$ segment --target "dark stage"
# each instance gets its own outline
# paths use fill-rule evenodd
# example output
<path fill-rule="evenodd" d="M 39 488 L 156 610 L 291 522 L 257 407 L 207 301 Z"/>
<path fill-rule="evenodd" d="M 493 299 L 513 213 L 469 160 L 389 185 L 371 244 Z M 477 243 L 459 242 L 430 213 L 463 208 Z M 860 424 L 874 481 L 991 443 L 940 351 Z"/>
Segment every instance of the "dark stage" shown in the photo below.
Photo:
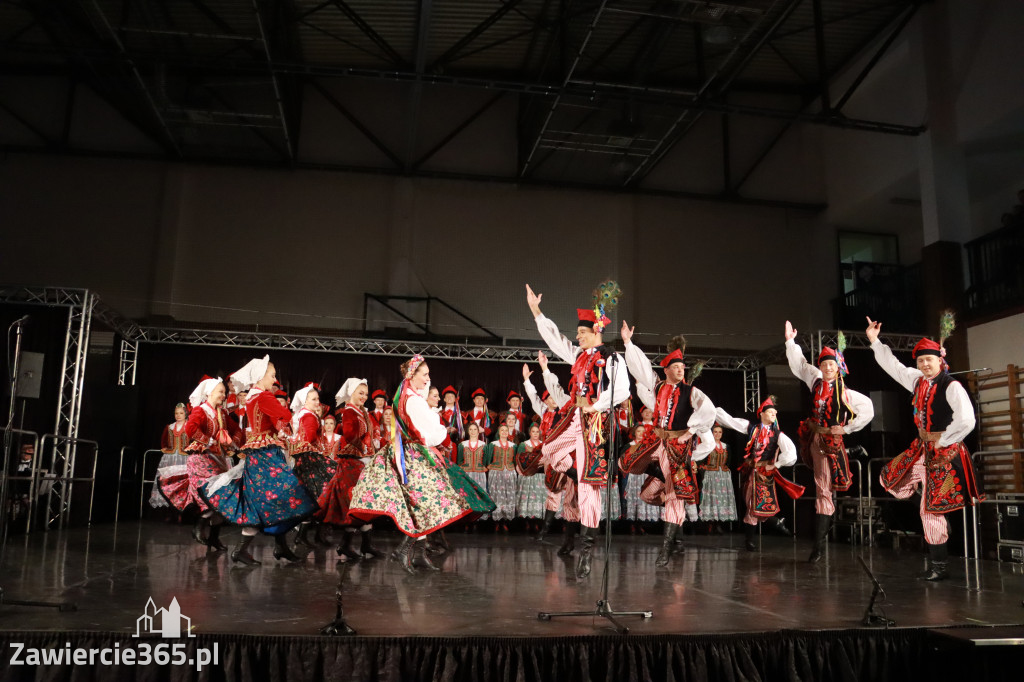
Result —
<path fill-rule="evenodd" d="M 539 621 L 538 611 L 591 610 L 600 595 L 603 549 L 589 579 L 579 584 L 573 577 L 573 560 L 557 557 L 555 545 L 542 545 L 523 535 L 449 532 L 454 551 L 444 559 L 443 573 L 408 576 L 393 562 L 378 560 L 349 564 L 344 587 L 345 613 L 358 638 L 325 638 L 316 634 L 334 615 L 339 563 L 332 549 L 318 549 L 301 565 L 274 561 L 271 538 L 260 538 L 256 556 L 265 563 L 252 569 L 233 564 L 225 554 L 210 554 L 191 540 L 188 526 L 146 521 L 9 538 L 1 583 L 9 599 L 70 600 L 79 606 L 75 612 L 4 605 L 0 610 L 4 642 L 35 642 L 34 646 L 100 645 L 117 641 L 128 647 L 149 598 L 163 608 L 175 597 L 197 636 L 189 645 L 219 642 L 224 660 L 220 669 L 208 668 L 198 679 L 494 679 L 921 679 L 940 662 L 946 673 L 972 659 L 962 652 L 983 650 L 928 631 L 935 628 L 1024 624 L 1024 577 L 1020 564 L 952 560 L 953 579 L 933 585 L 913 578 L 924 566 L 923 553 L 831 544 L 821 565 L 807 565 L 808 542 L 764 535 L 760 554 L 744 551 L 741 535 L 686 536 L 687 549 L 664 570 L 654 567 L 660 536 L 615 535 L 610 576 L 612 606 L 622 610 L 654 610 L 653 619 L 628 619 L 632 635 L 616 636 L 603 619 L 590 617 Z M 855 558 L 861 554 L 889 595 L 883 610 L 898 626 L 889 630 L 861 628 L 860 622 L 873 586 Z M 95 667 L 85 679 L 191 679 L 192 670 Z M 1022 647 L 986 648 L 982 661 L 1024 662 Z M 31 668 L 10 666 L 4 656 L 4 679 L 36 679 Z M 380 532 L 376 544 L 391 550 L 399 536 Z M 72 679 L 72 668 L 50 669 L 46 679 Z M 958 652 L 950 664 L 941 653 L 946 645 Z M 977 677 L 1000 678 L 1002 664 Z M 1006 679 L 1020 679 L 1020 666 Z"/>

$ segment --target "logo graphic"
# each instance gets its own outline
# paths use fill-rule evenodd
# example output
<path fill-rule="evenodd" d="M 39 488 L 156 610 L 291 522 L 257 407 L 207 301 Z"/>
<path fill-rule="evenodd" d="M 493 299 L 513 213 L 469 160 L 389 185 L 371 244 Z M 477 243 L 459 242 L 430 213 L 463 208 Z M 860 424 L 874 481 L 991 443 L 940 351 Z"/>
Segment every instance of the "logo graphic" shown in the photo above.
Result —
<path fill-rule="evenodd" d="M 196 637 L 191 631 L 191 619 L 181 614 L 180 606 L 174 597 L 168 608 L 157 608 L 151 596 L 145 607 L 144 615 L 138 618 L 136 632 L 133 636 L 137 638 L 147 634 L 158 634 L 165 638 L 179 638 L 183 632 L 189 637 Z"/>

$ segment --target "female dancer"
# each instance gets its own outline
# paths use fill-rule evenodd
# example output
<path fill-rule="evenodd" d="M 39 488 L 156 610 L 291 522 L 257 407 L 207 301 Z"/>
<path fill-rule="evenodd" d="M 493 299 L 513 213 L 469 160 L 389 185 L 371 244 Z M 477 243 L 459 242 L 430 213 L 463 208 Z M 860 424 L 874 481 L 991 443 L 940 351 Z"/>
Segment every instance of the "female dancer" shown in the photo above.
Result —
<path fill-rule="evenodd" d="M 627 474 L 626 479 L 626 488 L 625 501 L 626 511 L 625 516 L 631 523 L 630 529 L 632 534 L 638 533 L 645 535 L 646 531 L 643 524 L 649 522 L 658 522 L 661 518 L 662 507 L 649 504 L 641 498 L 641 489 L 647 477 L 642 474 Z M 642 441 L 647 428 L 643 423 L 635 425 L 632 432 L 633 437 L 625 449 L 634 448 Z"/>
<path fill-rule="evenodd" d="M 727 447 L 722 441 L 723 427 L 716 423 L 711 430 L 715 441 L 715 448 L 699 466 L 704 472 L 703 484 L 700 489 L 699 515 L 701 520 L 708 522 L 708 531 L 724 534 L 723 523 L 737 520 L 737 511 L 731 473 L 728 465 L 729 455 Z"/>
<path fill-rule="evenodd" d="M 205 377 L 188 397 L 193 409 L 183 431 L 191 442 L 186 449 L 188 453 L 186 466 L 168 467 L 160 478 L 161 492 L 171 504 L 181 512 L 194 503 L 201 513 L 193 529 L 193 538 L 198 542 L 218 551 L 227 549 L 219 540 L 220 527 L 224 519 L 209 508 L 199 495 L 199 488 L 211 477 L 229 470 L 228 454 L 241 445 L 244 439 L 244 435 L 234 420 L 230 419 L 222 405 L 225 397 L 225 387 L 220 378 Z"/>
<path fill-rule="evenodd" d="M 516 504 L 518 497 L 519 475 L 515 470 L 514 462 L 516 449 L 515 443 L 509 439 L 509 427 L 502 423 L 498 428 L 498 438 L 487 446 L 485 459 L 488 463 L 488 493 L 498 506 L 492 516 L 496 523 L 495 530 L 501 529 L 504 533 L 509 531 L 507 522 L 514 519 L 516 515 Z"/>
<path fill-rule="evenodd" d="M 161 436 L 161 450 L 164 454 L 160 459 L 158 465 L 158 471 L 167 469 L 169 467 L 185 467 L 187 455 L 186 451 L 189 441 L 185 428 L 188 412 L 184 403 L 178 403 L 174 409 L 174 422 L 164 429 Z M 169 506 L 168 500 L 161 493 L 161 487 L 163 483 L 158 473 L 152 487 L 149 502 L 150 506 L 154 508 L 164 508 Z"/>
<path fill-rule="evenodd" d="M 487 467 L 485 461 L 487 445 L 480 437 L 481 430 L 477 422 L 470 422 L 466 424 L 467 438 L 457 446 L 457 463 L 463 470 L 468 478 L 472 480 L 476 488 L 482 490 L 486 495 L 487 487 Z M 480 515 L 485 516 L 486 512 Z M 493 506 L 489 511 L 493 511 Z"/>
<path fill-rule="evenodd" d="M 336 469 L 333 458 L 323 454 L 320 448 L 321 436 L 321 425 L 319 415 L 323 407 L 319 399 L 319 387 L 313 383 L 308 383 L 295 393 L 290 405 L 293 415 L 290 422 L 292 434 L 289 444 L 290 451 L 295 463 L 293 471 L 312 498 L 318 499 L 323 491 L 324 485 L 334 477 Z M 307 520 L 302 523 L 298 536 L 298 541 L 310 548 L 316 545 L 308 537 L 309 532 L 316 528 L 318 537 L 323 538 L 314 520 Z"/>
<path fill-rule="evenodd" d="M 321 427 L 322 431 L 319 446 L 320 452 L 324 455 L 332 458 L 336 456 L 343 446 L 345 441 L 342 436 L 337 430 L 337 418 L 328 411 L 323 417 Z"/>
<path fill-rule="evenodd" d="M 529 519 L 542 519 L 545 515 L 545 507 L 547 499 L 547 489 L 544 482 L 543 457 L 541 450 L 542 442 L 540 438 L 540 424 L 534 423 L 529 426 L 529 438 L 517 446 L 515 460 L 516 470 L 520 475 L 520 491 L 517 503 L 517 516 L 527 519 L 528 531 L 530 523 Z M 541 531 L 538 523 L 535 532 Z"/>
<path fill-rule="evenodd" d="M 374 424 L 365 406 L 369 394 L 367 380 L 353 377 L 346 380 L 335 396 L 337 404 L 344 406 L 341 413 L 343 445 L 336 455 L 336 470 L 334 476 L 324 487 L 318 501 L 321 508 L 317 515 L 318 520 L 343 529 L 343 541 L 337 549 L 338 555 L 354 560 L 362 558 L 373 559 L 383 554 L 371 545 L 371 524 L 367 523 L 357 528 L 358 521 L 350 516 L 349 511 L 352 492 L 364 469 L 363 458 L 373 456 Z M 352 539 L 356 532 L 361 532 L 361 551 L 357 553 L 352 547 Z"/>
<path fill-rule="evenodd" d="M 440 570 L 426 557 L 424 543 L 413 541 L 423 539 L 432 532 L 473 513 L 461 496 L 453 488 L 445 470 L 444 455 L 436 447 L 447 440 L 447 432 L 436 415 L 430 409 L 424 397 L 430 382 L 429 367 L 419 354 L 401 365 L 403 381 L 394 399 L 393 444 L 378 451 L 353 490 L 350 516 L 368 521 L 381 515 L 390 517 L 405 536 L 397 551 L 403 569 L 414 574 L 413 554 L 418 553 L 425 567 L 431 570 Z"/>
<path fill-rule="evenodd" d="M 229 522 L 243 527 L 241 544 L 232 551 L 231 560 L 252 566 L 261 564 L 250 553 L 249 548 L 258 530 L 262 528 L 275 536 L 274 558 L 301 561 L 288 546 L 285 533 L 297 523 L 313 514 L 317 504 L 308 494 L 288 465 L 278 432 L 285 428 L 292 415 L 288 409 L 280 405 L 272 392 L 277 370 L 267 355 L 261 359 L 253 359 L 231 376 L 236 387 L 249 389 L 246 405 L 247 416 L 251 429 L 241 453 L 241 462 L 228 471 L 209 480 L 199 491 L 203 499 Z"/>

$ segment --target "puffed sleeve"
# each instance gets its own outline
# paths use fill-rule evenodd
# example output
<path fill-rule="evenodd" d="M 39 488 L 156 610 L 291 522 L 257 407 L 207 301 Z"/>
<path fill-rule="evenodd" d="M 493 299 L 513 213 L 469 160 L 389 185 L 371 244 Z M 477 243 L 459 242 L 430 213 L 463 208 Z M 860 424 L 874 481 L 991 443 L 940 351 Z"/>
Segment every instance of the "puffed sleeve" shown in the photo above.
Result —
<path fill-rule="evenodd" d="M 431 447 L 436 447 L 444 443 L 448 436 L 447 430 L 443 425 L 438 414 L 432 411 L 424 399 L 417 394 L 413 394 L 406 400 L 406 411 L 413 426 L 424 439 L 424 445 Z"/>

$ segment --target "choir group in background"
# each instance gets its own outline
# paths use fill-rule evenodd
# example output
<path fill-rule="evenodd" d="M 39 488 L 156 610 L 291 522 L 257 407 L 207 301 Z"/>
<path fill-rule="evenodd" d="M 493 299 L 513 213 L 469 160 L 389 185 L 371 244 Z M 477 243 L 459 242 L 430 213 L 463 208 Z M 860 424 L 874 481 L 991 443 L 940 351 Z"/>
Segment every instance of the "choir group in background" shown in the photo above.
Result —
<path fill-rule="evenodd" d="M 701 363 L 687 369 L 685 338 L 676 336 L 655 362 L 634 342 L 634 328 L 621 322 L 622 353 L 606 344 L 603 335 L 621 293 L 614 282 L 603 282 L 595 292 L 591 307 L 577 309 L 574 342 L 540 311 L 541 296 L 527 286 L 527 303 L 552 357 L 571 365 L 570 382 L 561 386 L 545 352 L 521 368 L 522 386 L 495 400 L 483 386 L 462 397 L 452 376 L 440 390 L 426 359 L 416 354 L 397 369 L 398 386 L 373 386 L 360 377 L 349 377 L 332 397 L 314 382 L 286 394 L 269 357 L 255 358 L 226 378 L 203 376 L 161 435 L 162 456 L 149 504 L 196 513 L 192 536 L 212 552 L 227 551 L 219 536 L 225 524 L 241 527 L 241 538 L 229 555 L 239 565 L 259 565 L 251 550 L 260 534 L 273 537 L 275 560 L 299 562 L 317 545 L 333 545 L 342 561 L 368 560 L 385 556 L 374 544 L 374 528 L 395 527 L 403 539 L 390 557 L 409 573 L 440 570 L 436 557 L 452 550 L 447 530 L 505 533 L 524 530 L 545 546 L 558 523 L 563 530 L 558 555 L 576 554 L 576 578 L 588 576 L 599 525 L 609 519 L 635 535 L 661 530 L 656 566 L 664 569 L 684 548 L 681 536 L 684 526 L 717 535 L 742 526 L 746 550 L 757 551 L 757 526 L 767 522 L 780 532 L 788 532 L 778 516 L 784 497 L 799 498 L 805 491 L 780 471 L 802 460 L 813 472 L 816 521 L 810 563 L 821 562 L 835 510 L 834 497 L 852 484 L 845 437 L 863 429 L 874 417 L 871 400 L 849 387 L 843 339 L 810 362 L 796 342 L 797 331 L 786 321 L 783 340 L 791 372 L 812 392 L 812 410 L 803 421 L 784 430 L 778 421 L 778 400 L 769 395 L 748 418 L 730 415 L 697 385 Z M 917 440 L 882 469 L 881 484 L 899 499 L 923 487 L 920 509 L 929 555 L 927 581 L 948 577 L 946 515 L 981 497 L 963 439 L 974 428 L 974 414 L 963 386 L 949 374 L 943 344 L 954 323 L 944 315 L 939 343 L 923 338 L 913 350 L 915 367 L 904 367 L 879 339 L 881 324 L 869 319 L 866 333 L 879 366 L 912 395 Z M 722 439 L 726 429 L 742 432 L 746 445 L 734 457 Z"/>

